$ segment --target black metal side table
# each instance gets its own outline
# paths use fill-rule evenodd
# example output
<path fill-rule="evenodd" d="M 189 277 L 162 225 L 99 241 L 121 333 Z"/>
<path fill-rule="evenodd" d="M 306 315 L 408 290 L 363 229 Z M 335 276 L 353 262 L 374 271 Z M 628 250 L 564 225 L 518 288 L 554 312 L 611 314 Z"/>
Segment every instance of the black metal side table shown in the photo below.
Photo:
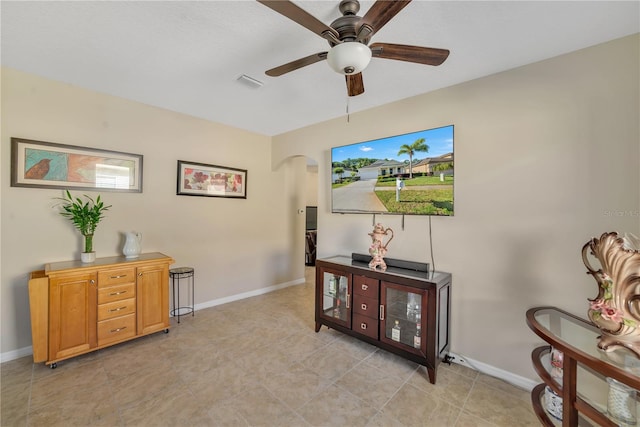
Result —
<path fill-rule="evenodd" d="M 191 313 L 193 317 L 195 313 L 194 306 L 195 297 L 194 294 L 194 268 L 190 267 L 179 267 L 168 270 L 172 283 L 173 307 L 171 311 L 171 315 L 177 318 L 178 323 L 180 323 L 180 316 L 182 316 Z M 183 279 L 190 279 L 191 285 L 191 305 L 182 307 L 180 305 L 180 281 Z M 177 299 L 176 296 L 176 288 L 177 290 Z"/>

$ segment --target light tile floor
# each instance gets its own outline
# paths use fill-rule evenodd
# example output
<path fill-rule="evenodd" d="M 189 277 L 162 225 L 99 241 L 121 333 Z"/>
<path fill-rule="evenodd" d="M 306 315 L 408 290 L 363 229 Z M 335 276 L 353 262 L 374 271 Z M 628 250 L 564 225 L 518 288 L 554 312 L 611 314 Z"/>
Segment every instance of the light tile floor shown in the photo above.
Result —
<path fill-rule="evenodd" d="M 325 327 L 314 333 L 314 268 L 307 268 L 307 283 L 264 295 L 198 311 L 194 316 L 181 317 L 180 325 L 173 318 L 170 334 L 159 333 L 59 363 L 57 369 L 33 363 L 30 356 L 1 364 L 1 426 L 368 426 L 539 426 L 531 407 L 529 393 L 499 380 L 458 365 L 439 364 L 436 386 L 431 384 L 423 367 Z"/>

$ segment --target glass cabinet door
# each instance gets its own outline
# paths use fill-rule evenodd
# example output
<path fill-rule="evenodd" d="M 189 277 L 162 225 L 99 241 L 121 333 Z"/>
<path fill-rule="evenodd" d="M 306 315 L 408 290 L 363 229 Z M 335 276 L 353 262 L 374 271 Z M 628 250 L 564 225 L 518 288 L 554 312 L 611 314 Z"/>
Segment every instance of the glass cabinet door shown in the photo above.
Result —
<path fill-rule="evenodd" d="M 328 270 L 322 270 L 322 315 L 329 318 L 333 321 L 343 324 L 349 328 L 351 324 L 351 313 L 350 302 L 351 290 L 350 275 L 342 272 L 335 272 Z"/>
<path fill-rule="evenodd" d="M 418 354 L 426 354 L 426 335 L 425 331 L 426 319 L 426 314 L 425 310 L 427 297 L 426 291 L 414 288 L 386 282 L 382 282 L 381 293 L 381 316 L 381 340 Z"/>

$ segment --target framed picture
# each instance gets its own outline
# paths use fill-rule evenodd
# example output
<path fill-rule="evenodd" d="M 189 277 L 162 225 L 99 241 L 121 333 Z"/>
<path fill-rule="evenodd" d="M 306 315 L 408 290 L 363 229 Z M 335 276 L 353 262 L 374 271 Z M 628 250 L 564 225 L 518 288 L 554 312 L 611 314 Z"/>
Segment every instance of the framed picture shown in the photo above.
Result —
<path fill-rule="evenodd" d="M 46 142 L 11 137 L 11 186 L 16 187 L 51 188 L 130 192 L 142 192 L 142 176 L 143 156 L 134 154 Z"/>
<path fill-rule="evenodd" d="M 239 198 L 246 199 L 247 179 L 247 170 L 207 164 L 178 160 L 177 166 L 177 195 L 218 197 Z"/>

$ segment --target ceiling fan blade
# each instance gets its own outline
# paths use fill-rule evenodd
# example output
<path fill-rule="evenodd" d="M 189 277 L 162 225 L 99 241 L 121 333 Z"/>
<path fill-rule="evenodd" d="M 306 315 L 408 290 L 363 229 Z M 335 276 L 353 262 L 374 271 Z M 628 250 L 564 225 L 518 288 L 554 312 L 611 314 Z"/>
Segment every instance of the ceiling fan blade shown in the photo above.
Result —
<path fill-rule="evenodd" d="M 443 63 L 447 58 L 449 54 L 449 50 L 443 49 L 404 45 L 385 43 L 375 43 L 370 46 L 372 52 L 372 56 L 382 58 L 418 63 L 428 65 L 437 66 Z"/>
<path fill-rule="evenodd" d="M 352 97 L 353 96 L 357 96 L 365 92 L 363 82 L 362 73 L 356 73 L 358 74 L 346 75 L 345 74 L 345 78 L 347 87 L 348 96 Z"/>
<path fill-rule="evenodd" d="M 301 68 L 315 63 L 326 59 L 327 55 L 327 52 L 320 52 L 315 54 L 284 64 L 266 71 L 265 74 L 272 77 L 276 77 Z"/>
<path fill-rule="evenodd" d="M 357 32 L 357 41 L 364 42 L 370 38 L 375 33 L 381 29 L 390 20 L 406 6 L 412 1 L 410 0 L 396 0 L 392 1 L 384 0 L 377 0 L 366 13 L 360 21 L 360 26 Z"/>
<path fill-rule="evenodd" d="M 268 7 L 286 17 L 326 39 L 333 42 L 339 42 L 339 35 L 337 31 L 322 22 L 292 2 L 283 0 L 256 0 L 260 3 Z"/>

